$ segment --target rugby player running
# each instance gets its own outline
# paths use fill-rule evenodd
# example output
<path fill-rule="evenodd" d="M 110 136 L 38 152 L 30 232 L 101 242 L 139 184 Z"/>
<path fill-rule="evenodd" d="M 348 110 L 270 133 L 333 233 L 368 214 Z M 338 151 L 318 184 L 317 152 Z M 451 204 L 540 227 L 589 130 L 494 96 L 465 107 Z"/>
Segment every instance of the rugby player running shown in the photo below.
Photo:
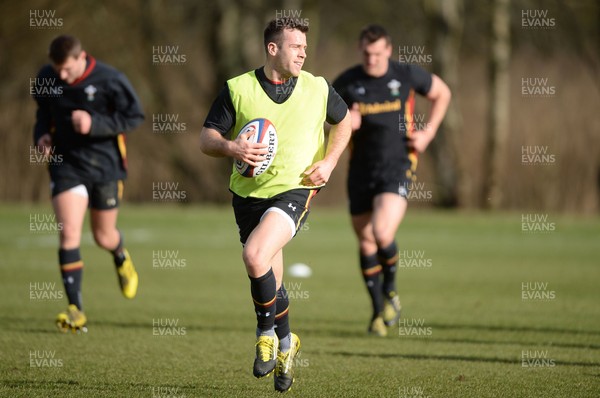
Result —
<path fill-rule="evenodd" d="M 82 229 L 86 211 L 89 206 L 92 233 L 96 244 L 110 253 L 115 264 L 119 283 L 124 297 L 131 299 L 137 294 L 138 276 L 128 252 L 124 247 L 123 235 L 117 228 L 118 207 L 123 194 L 123 181 L 127 176 L 126 165 L 125 134 L 143 122 L 144 117 L 138 97 L 124 74 L 88 55 L 77 38 L 69 35 L 61 35 L 51 42 L 49 50 L 50 63 L 41 69 L 35 81 L 36 86 L 34 98 L 37 104 L 36 120 L 34 130 L 34 144 L 56 161 L 48 162 L 51 184 L 52 204 L 60 230 L 58 255 L 61 274 L 69 305 L 66 311 L 58 314 L 56 322 L 61 331 L 86 331 L 87 318 L 83 310 L 81 287 L 84 262 L 80 253 Z"/>
<path fill-rule="evenodd" d="M 347 181 L 347 187 L 352 225 L 359 244 L 359 263 L 372 305 L 372 315 L 368 329 L 370 333 L 380 336 L 387 336 L 387 327 L 396 323 L 400 316 L 401 306 L 395 283 L 395 277 L 398 259 L 398 251 L 395 236 L 407 208 L 408 191 L 410 184 L 416 177 L 417 155 L 425 150 L 434 137 L 444 116 L 451 97 L 450 89 L 438 76 L 429 73 L 419 66 L 400 63 L 391 60 L 392 50 L 391 38 L 384 28 L 378 25 L 369 25 L 360 32 L 359 41 L 362 63 L 343 72 L 332 84 L 351 109 L 352 125 L 351 156 Z M 422 95 L 431 103 L 428 119 L 424 129 L 414 129 L 413 117 L 415 93 Z"/>
<path fill-rule="evenodd" d="M 307 55 L 306 33 L 309 26 L 303 21 L 284 18 L 271 21 L 264 31 L 265 66 L 228 80 L 212 106 L 204 124 L 200 137 L 202 151 L 211 156 L 227 156 L 254 166 L 265 157 L 267 144 L 251 143 L 248 139 L 253 132 L 239 134 L 241 128 L 255 118 L 267 118 L 277 130 L 278 147 L 271 165 L 263 174 L 253 178 L 242 177 L 233 166 L 229 187 L 233 195 L 232 204 L 243 247 L 242 257 L 250 282 L 250 290 L 257 322 L 256 335 L 256 355 L 253 368 L 254 377 L 261 378 L 275 372 L 274 383 L 275 390 L 282 392 L 289 390 L 293 382 L 293 364 L 300 347 L 300 340 L 296 334 L 290 332 L 288 296 L 283 283 L 283 247 L 293 238 L 308 216 L 310 202 L 320 187 L 325 185 L 348 143 L 351 133 L 350 115 L 346 104 L 324 79 L 301 70 Z M 324 131 L 324 121 L 333 125 L 326 143 Z"/>

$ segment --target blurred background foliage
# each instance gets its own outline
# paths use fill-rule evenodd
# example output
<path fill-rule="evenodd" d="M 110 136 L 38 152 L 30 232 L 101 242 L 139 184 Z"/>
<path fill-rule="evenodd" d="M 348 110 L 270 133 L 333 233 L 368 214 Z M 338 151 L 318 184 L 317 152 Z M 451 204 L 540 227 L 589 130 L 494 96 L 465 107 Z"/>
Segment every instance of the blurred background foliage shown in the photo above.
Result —
<path fill-rule="evenodd" d="M 422 47 L 433 61 L 423 67 L 447 80 L 453 92 L 453 104 L 435 143 L 419 160 L 419 178 L 425 190 L 432 192 L 432 200 L 414 205 L 471 208 L 528 209 L 557 212 L 596 213 L 600 210 L 600 3 L 594 0 L 567 1 L 547 0 L 456 0 L 284 1 L 234 0 L 206 1 L 191 0 L 73 1 L 34 0 L 0 3 L 0 81 L 1 168 L 0 201 L 48 201 L 50 180 L 44 166 L 30 164 L 29 155 L 36 107 L 29 93 L 29 82 L 47 60 L 48 43 L 59 34 L 67 33 L 79 36 L 89 54 L 125 72 L 139 94 L 147 117 L 144 124 L 128 136 L 129 176 L 125 191 L 128 202 L 152 201 L 153 182 L 174 182 L 187 193 L 187 202 L 229 202 L 227 183 L 231 161 L 204 156 L 198 149 L 198 135 L 210 104 L 226 79 L 263 64 L 262 31 L 268 21 L 290 10 L 310 22 L 308 58 L 304 68 L 331 81 L 342 71 L 360 61 L 356 35 L 368 22 L 384 24 L 393 37 L 394 59 L 398 60 L 399 46 Z M 327 188 L 321 193 L 319 203 L 345 206 L 345 185 L 346 159 L 342 159 Z M 556 93 L 549 97 L 522 97 L 522 77 L 546 78 Z M 546 147 L 555 160 L 552 164 L 523 164 L 521 157 L 524 146 Z M 185 131 L 177 133 L 153 132 L 153 115 L 173 115 L 185 124 Z M 63 22 L 60 29 L 30 27 L 30 12 L 49 10 Z M 556 22 L 548 29 L 523 27 L 523 10 L 539 10 Z M 176 64 L 154 64 L 153 49 L 172 45 L 186 61 Z M 426 101 L 417 101 L 417 113 L 428 113 Z M 504 57 L 493 48 L 507 48 Z M 509 17 L 503 22 L 502 9 Z"/>

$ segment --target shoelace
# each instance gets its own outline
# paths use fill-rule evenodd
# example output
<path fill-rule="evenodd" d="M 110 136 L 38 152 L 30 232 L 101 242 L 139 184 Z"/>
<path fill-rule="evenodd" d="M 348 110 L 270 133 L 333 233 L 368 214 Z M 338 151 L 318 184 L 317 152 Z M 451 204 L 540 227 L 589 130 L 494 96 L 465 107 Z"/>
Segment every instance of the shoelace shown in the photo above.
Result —
<path fill-rule="evenodd" d="M 71 324 L 74 324 L 79 321 L 82 317 L 80 312 L 78 311 L 73 311 L 69 309 L 68 312 L 68 319 Z"/>
<path fill-rule="evenodd" d="M 258 348 L 259 354 L 260 359 L 265 362 L 271 360 L 274 347 L 274 339 L 260 339 L 256 344 Z"/>
<path fill-rule="evenodd" d="M 276 369 L 276 374 L 279 375 L 284 374 L 288 372 L 290 363 L 291 362 L 290 360 L 292 349 L 291 349 L 285 353 L 281 352 L 278 354 L 278 358 Z"/>

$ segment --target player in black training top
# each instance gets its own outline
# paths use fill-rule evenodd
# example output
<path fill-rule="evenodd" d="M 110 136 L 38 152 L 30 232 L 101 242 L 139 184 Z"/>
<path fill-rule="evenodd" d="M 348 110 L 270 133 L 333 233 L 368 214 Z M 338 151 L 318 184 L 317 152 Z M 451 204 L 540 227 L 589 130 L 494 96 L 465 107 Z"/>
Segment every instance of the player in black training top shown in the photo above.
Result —
<path fill-rule="evenodd" d="M 433 138 L 445 114 L 451 95 L 449 88 L 440 78 L 415 65 L 403 64 L 390 60 L 392 52 L 391 38 L 382 26 L 369 25 L 360 32 L 359 43 L 363 63 L 343 72 L 332 84 L 351 109 L 353 132 L 350 164 L 347 184 L 353 228 L 359 241 L 361 270 L 373 305 L 373 313 L 368 332 L 382 336 L 388 335 L 386 326 L 394 325 L 400 316 L 401 307 L 395 285 L 395 275 L 399 252 L 394 237 L 406 211 L 409 183 L 415 179 L 417 154 L 423 152 Z M 429 118 L 423 129 L 414 129 L 413 111 L 415 93 L 425 96 L 431 103 Z"/>
<path fill-rule="evenodd" d="M 120 72 L 86 54 L 77 38 L 63 34 L 52 41 L 49 51 L 51 63 L 41 69 L 32 87 L 33 96 L 38 106 L 34 131 L 34 144 L 47 155 L 51 184 L 52 202 L 60 232 L 59 261 L 63 281 L 69 304 L 68 310 L 57 316 L 57 325 L 61 331 L 85 331 L 86 317 L 82 308 L 81 286 L 83 262 L 79 250 L 83 224 L 87 207 L 91 207 L 91 226 L 94 238 L 98 245 L 113 255 L 122 292 L 126 298 L 133 298 L 137 292 L 138 277 L 128 252 L 123 246 L 123 238 L 116 226 L 119 203 L 121 199 L 126 171 L 125 133 L 132 130 L 142 122 L 144 117 L 138 98 L 126 77 Z"/>

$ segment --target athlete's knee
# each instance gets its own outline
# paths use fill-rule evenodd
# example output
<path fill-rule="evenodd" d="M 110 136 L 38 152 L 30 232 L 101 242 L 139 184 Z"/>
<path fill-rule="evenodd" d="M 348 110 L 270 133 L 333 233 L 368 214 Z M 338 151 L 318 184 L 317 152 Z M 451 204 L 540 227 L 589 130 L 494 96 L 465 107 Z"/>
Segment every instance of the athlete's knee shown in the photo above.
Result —
<path fill-rule="evenodd" d="M 81 231 L 79 227 L 71 224 L 63 223 L 60 227 L 60 235 L 59 233 L 60 244 L 62 248 L 72 248 L 80 246 L 81 235 Z"/>
<path fill-rule="evenodd" d="M 376 246 L 380 248 L 389 246 L 394 240 L 395 234 L 395 230 L 387 226 L 379 226 L 374 228 L 374 232 L 375 242 Z"/>
<path fill-rule="evenodd" d="M 259 271 L 264 268 L 268 265 L 266 259 L 261 254 L 259 248 L 252 245 L 246 245 L 243 250 L 242 254 L 242 258 L 244 263 L 246 267 L 249 271 Z"/>
<path fill-rule="evenodd" d="M 118 232 L 115 230 L 97 229 L 93 229 L 93 236 L 95 241 L 98 246 L 105 249 L 110 250 L 114 249 L 118 244 Z"/>
<path fill-rule="evenodd" d="M 375 253 L 377 250 L 377 245 L 375 240 L 370 238 L 364 237 L 359 239 L 359 245 L 360 253 L 363 255 L 369 255 Z"/>

